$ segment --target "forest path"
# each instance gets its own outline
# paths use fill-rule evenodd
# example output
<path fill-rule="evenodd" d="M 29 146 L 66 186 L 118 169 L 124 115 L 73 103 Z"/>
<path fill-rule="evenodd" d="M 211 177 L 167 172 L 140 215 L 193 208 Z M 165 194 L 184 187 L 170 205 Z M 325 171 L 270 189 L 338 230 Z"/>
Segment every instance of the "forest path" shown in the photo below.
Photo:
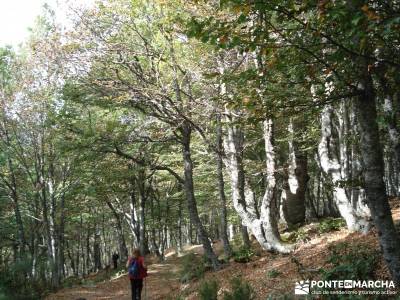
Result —
<path fill-rule="evenodd" d="M 117 300 L 130 300 L 131 296 L 130 283 L 126 273 L 116 278 L 95 284 L 78 286 L 70 288 L 65 288 L 54 294 L 49 295 L 45 300 L 59 300 L 63 299 L 67 300 L 101 300 L 99 299 L 106 300 L 110 299 Z M 148 265 L 148 271 L 149 275 L 145 281 L 145 287 L 143 288 L 142 297 L 143 300 L 163 299 L 167 299 L 178 290 L 180 286 L 179 277 L 179 258 L 172 256 L 162 263 L 153 263 Z"/>

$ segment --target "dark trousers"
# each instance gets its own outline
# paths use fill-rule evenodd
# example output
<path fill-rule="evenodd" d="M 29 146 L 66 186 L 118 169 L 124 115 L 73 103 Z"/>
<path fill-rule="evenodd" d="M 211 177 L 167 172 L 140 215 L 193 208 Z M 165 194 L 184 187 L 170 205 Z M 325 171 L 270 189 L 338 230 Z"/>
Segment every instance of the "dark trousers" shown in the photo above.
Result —
<path fill-rule="evenodd" d="M 141 294 L 143 286 L 143 279 L 133 279 L 135 280 L 130 280 L 131 284 L 132 294 L 132 300 L 141 300 Z"/>

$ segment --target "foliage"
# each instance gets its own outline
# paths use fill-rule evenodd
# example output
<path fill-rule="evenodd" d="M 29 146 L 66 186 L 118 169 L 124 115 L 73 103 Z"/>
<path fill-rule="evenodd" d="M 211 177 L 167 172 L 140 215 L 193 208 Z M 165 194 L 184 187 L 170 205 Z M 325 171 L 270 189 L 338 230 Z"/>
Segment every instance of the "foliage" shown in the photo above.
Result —
<path fill-rule="evenodd" d="M 337 231 L 339 230 L 345 226 L 345 221 L 341 218 L 325 218 L 327 219 L 323 219 L 318 225 L 318 232 L 321 233 L 319 234 L 333 231 Z"/>
<path fill-rule="evenodd" d="M 228 292 L 224 293 L 224 300 L 251 300 L 255 299 L 255 296 L 252 288 L 249 283 L 243 281 L 241 277 L 236 277 L 231 280 L 231 292 Z"/>
<path fill-rule="evenodd" d="M 30 300 L 31 299 L 33 300 L 38 299 L 48 292 L 48 288 L 45 280 L 35 279 L 29 278 L 29 274 L 31 266 L 31 259 L 23 259 L 11 264 L 5 269 L 0 270 L 0 299 Z M 43 266 L 38 266 L 38 269 L 45 267 Z"/>
<path fill-rule="evenodd" d="M 215 280 L 212 280 L 208 281 L 203 281 L 200 286 L 199 289 L 199 295 L 201 300 L 217 300 L 218 292 L 218 282 Z"/>
<path fill-rule="evenodd" d="M 323 276 L 323 280 L 365 280 L 373 278 L 375 268 L 378 261 L 379 255 L 378 251 L 369 248 L 358 244 L 351 244 L 347 242 L 343 242 L 336 244 L 329 247 L 330 253 L 326 262 L 332 266 L 331 268 L 322 270 Z"/>
<path fill-rule="evenodd" d="M 120 268 L 118 269 L 107 269 L 101 270 L 97 272 L 96 276 L 92 277 L 88 280 L 82 279 L 81 282 L 83 284 L 96 284 L 102 282 L 104 282 L 122 275 L 125 273 L 125 269 L 124 268 Z"/>
<path fill-rule="evenodd" d="M 243 246 L 243 239 L 242 234 L 235 234 L 233 237 L 232 241 L 231 243 L 234 248 L 239 248 Z"/>
<path fill-rule="evenodd" d="M 306 229 L 302 227 L 298 228 L 293 229 L 293 231 L 289 231 L 281 235 L 282 241 L 287 242 L 294 242 L 292 241 L 299 242 L 303 242 L 309 239 L 308 233 Z"/>
<path fill-rule="evenodd" d="M 307 231 L 303 228 L 299 228 L 299 229 L 295 231 L 295 238 L 296 242 L 304 242 L 309 239 Z"/>
<path fill-rule="evenodd" d="M 193 253 L 189 253 L 184 256 L 182 260 L 182 267 L 180 279 L 182 283 L 186 283 L 194 279 L 197 279 L 202 278 L 207 269 L 207 266 L 204 258 L 198 256 Z"/>
<path fill-rule="evenodd" d="M 276 269 L 272 269 L 267 272 L 267 276 L 270 278 L 275 278 L 281 275 L 281 272 Z"/>
<path fill-rule="evenodd" d="M 83 278 L 80 278 L 76 276 L 70 276 L 66 278 L 62 281 L 62 286 L 68 288 L 79 285 L 80 284 L 85 281 L 81 279 Z"/>
<path fill-rule="evenodd" d="M 235 262 L 244 263 L 250 262 L 252 257 L 256 254 L 254 252 L 252 249 L 245 246 L 242 246 L 238 249 L 233 251 L 233 258 Z"/>

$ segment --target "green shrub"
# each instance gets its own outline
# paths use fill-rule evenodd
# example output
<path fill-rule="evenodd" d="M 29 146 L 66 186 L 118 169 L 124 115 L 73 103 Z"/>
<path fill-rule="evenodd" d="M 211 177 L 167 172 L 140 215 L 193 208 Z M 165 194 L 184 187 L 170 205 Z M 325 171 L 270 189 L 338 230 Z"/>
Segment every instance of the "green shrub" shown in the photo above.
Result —
<path fill-rule="evenodd" d="M 82 279 L 76 276 L 72 276 L 65 278 L 62 282 L 62 286 L 65 287 L 69 288 L 80 284 L 82 283 Z"/>
<path fill-rule="evenodd" d="M 6 296 L 6 291 L 3 290 L 3 287 L 0 286 L 0 300 L 7 300 L 9 299 L 7 295 Z"/>
<path fill-rule="evenodd" d="M 306 230 L 303 228 L 299 228 L 295 233 L 295 241 L 298 242 L 304 242 L 308 240 L 309 240 L 308 234 Z"/>
<path fill-rule="evenodd" d="M 319 234 L 333 231 L 337 231 L 341 228 L 345 226 L 345 221 L 341 218 L 326 218 L 319 223 L 318 228 L 318 232 L 321 233 Z"/>
<path fill-rule="evenodd" d="M 279 270 L 273 269 L 267 272 L 267 276 L 270 278 L 275 278 L 279 276 L 280 274 L 281 276 L 281 272 L 277 271 Z"/>
<path fill-rule="evenodd" d="M 251 300 L 255 299 L 255 296 L 253 290 L 249 284 L 249 283 L 243 281 L 241 277 L 235 277 L 237 278 L 233 278 L 231 282 L 232 290 L 231 292 L 226 292 L 225 291 L 223 300 Z"/>
<path fill-rule="evenodd" d="M 237 250 L 233 252 L 233 258 L 235 262 L 244 263 L 245 263 L 249 262 L 254 255 L 255 255 L 253 250 L 244 246 L 242 246 Z"/>
<path fill-rule="evenodd" d="M 48 283 L 37 278 L 34 279 L 28 276 L 31 270 L 31 259 L 27 257 L 7 266 L 4 268 L 0 269 L 0 300 L 7 299 L 20 300 L 41 299 L 42 297 L 47 291 Z M 45 262 L 39 262 L 37 268 L 38 271 L 42 269 L 46 268 Z"/>
<path fill-rule="evenodd" d="M 310 240 L 309 233 L 306 228 L 302 227 L 298 227 L 300 228 L 293 229 L 293 231 L 289 231 L 284 233 L 285 234 L 281 234 L 281 237 L 282 241 L 290 243 L 295 242 L 305 242 L 309 240 Z"/>
<path fill-rule="evenodd" d="M 199 291 L 199 295 L 201 300 L 217 300 L 218 290 L 218 283 L 214 280 L 210 280 L 212 281 L 204 281 L 200 286 Z"/>
<path fill-rule="evenodd" d="M 190 280 L 202 278 L 206 270 L 209 268 L 208 263 L 204 257 L 202 258 L 192 253 L 189 253 L 183 257 L 182 263 L 182 267 L 180 279 L 182 283 L 186 283 L 190 281 Z"/>
<path fill-rule="evenodd" d="M 241 233 L 240 233 L 233 235 L 233 239 L 231 243 L 231 244 L 233 247 L 234 248 L 238 248 L 242 247 L 244 243 L 243 242 L 243 238 Z"/>
<path fill-rule="evenodd" d="M 377 263 L 379 258 L 379 253 L 375 250 L 364 247 L 360 247 L 360 245 L 352 245 L 346 242 L 343 242 L 329 247 L 330 253 L 326 262 L 334 266 L 328 270 L 322 270 L 323 274 L 323 280 L 344 280 L 348 279 L 359 280 L 367 280 L 372 278 Z"/>

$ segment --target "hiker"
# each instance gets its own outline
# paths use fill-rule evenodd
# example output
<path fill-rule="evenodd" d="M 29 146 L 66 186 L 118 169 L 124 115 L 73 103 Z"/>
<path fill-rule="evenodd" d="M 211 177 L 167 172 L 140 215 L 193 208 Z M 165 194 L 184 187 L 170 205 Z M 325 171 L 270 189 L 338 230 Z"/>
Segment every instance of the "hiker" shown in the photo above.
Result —
<path fill-rule="evenodd" d="M 119 254 L 117 252 L 114 252 L 113 256 L 112 254 L 112 258 L 114 269 L 117 269 L 118 264 Z"/>
<path fill-rule="evenodd" d="M 147 270 L 145 265 L 144 258 L 141 254 L 139 249 L 134 249 L 132 257 L 128 257 L 128 260 L 126 266 L 128 269 L 128 273 L 131 284 L 132 296 L 132 300 L 141 300 L 141 294 L 143 287 L 143 282 L 145 277 L 147 277 Z"/>

